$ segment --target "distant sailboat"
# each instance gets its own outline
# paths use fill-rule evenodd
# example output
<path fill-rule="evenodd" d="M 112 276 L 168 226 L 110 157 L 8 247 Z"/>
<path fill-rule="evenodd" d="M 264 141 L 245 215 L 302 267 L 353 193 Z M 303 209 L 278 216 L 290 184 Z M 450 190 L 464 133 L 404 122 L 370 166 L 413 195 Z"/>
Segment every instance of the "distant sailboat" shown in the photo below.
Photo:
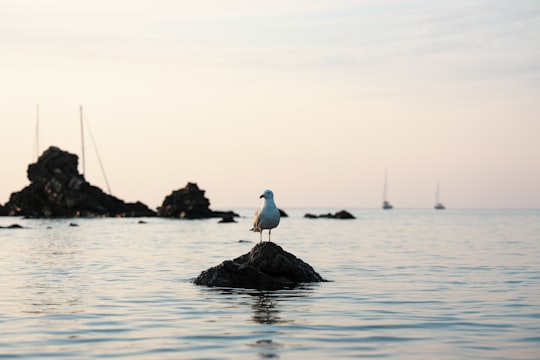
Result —
<path fill-rule="evenodd" d="M 388 200 L 387 202 L 387 172 L 385 172 L 384 185 L 383 196 L 383 200 L 382 209 L 385 210 L 393 209 L 393 205 L 390 204 Z"/>
<path fill-rule="evenodd" d="M 435 197 L 435 203 L 434 208 L 437 210 L 442 210 L 446 209 L 444 205 L 439 201 L 439 182 L 437 182 L 436 192 Z"/>

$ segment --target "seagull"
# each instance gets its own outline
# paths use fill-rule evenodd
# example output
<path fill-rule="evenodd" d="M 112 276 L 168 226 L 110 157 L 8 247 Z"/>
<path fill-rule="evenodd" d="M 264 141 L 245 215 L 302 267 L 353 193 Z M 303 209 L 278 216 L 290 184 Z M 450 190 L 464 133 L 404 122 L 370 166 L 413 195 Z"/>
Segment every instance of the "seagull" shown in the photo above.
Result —
<path fill-rule="evenodd" d="M 270 242 L 271 230 L 279 225 L 280 217 L 280 213 L 274 202 L 274 193 L 270 190 L 265 190 L 261 196 L 260 194 L 260 198 L 265 198 L 260 208 L 256 210 L 254 217 L 253 228 L 249 230 L 256 232 L 260 232 L 260 242 L 262 242 L 262 231 L 268 228 L 269 234 L 269 240 Z"/>

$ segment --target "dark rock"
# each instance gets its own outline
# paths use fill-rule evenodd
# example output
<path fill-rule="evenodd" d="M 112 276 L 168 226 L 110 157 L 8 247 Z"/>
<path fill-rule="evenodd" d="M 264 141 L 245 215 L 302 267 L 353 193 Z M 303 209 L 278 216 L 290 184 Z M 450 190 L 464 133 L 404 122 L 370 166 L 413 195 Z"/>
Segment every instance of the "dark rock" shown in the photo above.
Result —
<path fill-rule="evenodd" d="M 300 283 L 311 282 L 321 282 L 325 281 L 311 266 L 292 254 L 285 251 L 279 246 L 271 242 L 262 242 L 254 246 L 249 253 L 243 255 L 233 260 L 227 260 L 216 266 L 202 272 L 193 282 L 198 285 L 202 285 L 219 287 L 246 288 L 266 290 L 274 290 L 294 287 Z"/>
<path fill-rule="evenodd" d="M 205 190 L 199 189 L 197 183 L 188 183 L 184 188 L 174 191 L 164 199 L 163 203 L 158 209 L 158 216 L 163 217 L 167 217 L 187 219 L 200 219 L 220 217 L 231 216 L 239 216 L 231 211 L 226 212 L 220 211 L 214 211 L 210 209 L 210 201 L 204 196 Z"/>
<path fill-rule="evenodd" d="M 84 176 L 78 173 L 78 156 L 67 152 L 55 147 L 49 147 L 40 157 L 36 163 L 29 165 L 27 174 L 31 184 L 20 191 L 13 193 L 5 207 L 7 215 L 16 216 L 39 217 L 89 217 L 110 216 L 131 217 L 154 216 L 157 214 L 141 202 L 133 203 L 127 203 L 113 196 L 106 194 L 99 188 L 91 185 L 85 180 Z"/>
<path fill-rule="evenodd" d="M 329 213 L 325 214 L 321 214 L 317 217 L 322 218 L 329 218 L 331 219 L 336 217 L 333 214 Z"/>
<path fill-rule="evenodd" d="M 239 216 L 240 215 L 233 211 L 212 211 L 213 217 L 230 218 L 232 218 L 234 221 L 234 218 L 239 217 Z M 234 222 L 236 222 L 235 220 Z"/>
<path fill-rule="evenodd" d="M 355 219 L 355 217 L 350 213 L 345 210 L 340 210 L 342 211 L 339 211 L 334 214 L 331 213 L 316 215 L 310 213 L 306 213 L 304 216 L 305 218 L 314 219 L 320 218 L 337 219 Z"/>
<path fill-rule="evenodd" d="M 23 229 L 24 227 L 18 224 L 11 224 L 11 225 L 4 227 L 5 226 L 0 226 L 0 229 Z"/>
<path fill-rule="evenodd" d="M 78 227 L 79 225 L 75 223 L 70 223 L 69 226 L 72 227 Z"/>
<path fill-rule="evenodd" d="M 345 210 L 341 210 L 341 211 L 335 213 L 334 217 L 337 219 L 355 219 L 355 217 L 350 213 Z"/>
<path fill-rule="evenodd" d="M 235 221 L 233 213 L 225 213 L 222 217 L 222 219 L 217 223 L 234 223 L 237 221 Z"/>

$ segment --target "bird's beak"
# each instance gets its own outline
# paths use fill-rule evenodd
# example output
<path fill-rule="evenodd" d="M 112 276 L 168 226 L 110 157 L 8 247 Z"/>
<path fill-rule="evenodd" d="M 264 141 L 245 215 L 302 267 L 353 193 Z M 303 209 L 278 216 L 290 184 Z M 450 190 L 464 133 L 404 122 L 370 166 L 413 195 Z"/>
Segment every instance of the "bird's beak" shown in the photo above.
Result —
<path fill-rule="evenodd" d="M 264 198 L 264 194 L 259 196 L 261 197 L 259 198 Z"/>

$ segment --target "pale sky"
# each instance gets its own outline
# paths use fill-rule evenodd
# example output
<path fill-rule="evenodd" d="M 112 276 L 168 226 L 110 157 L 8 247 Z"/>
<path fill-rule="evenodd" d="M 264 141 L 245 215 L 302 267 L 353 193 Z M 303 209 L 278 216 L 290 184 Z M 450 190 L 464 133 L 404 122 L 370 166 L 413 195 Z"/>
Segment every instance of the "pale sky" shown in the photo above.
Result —
<path fill-rule="evenodd" d="M 436 184 L 440 180 L 442 201 L 449 208 L 540 208 L 540 1 L 482 1 L 446 0 L 437 1 L 205 0 L 0 0 L 0 204 L 7 202 L 11 193 L 27 186 L 26 168 L 34 160 L 36 107 L 40 106 L 40 152 L 53 145 L 80 155 L 79 105 L 83 106 L 114 195 L 128 202 L 140 200 L 155 209 L 167 195 L 191 181 L 204 188 L 214 210 L 257 206 L 263 189 L 273 189 L 278 207 L 378 208 L 381 204 L 385 169 L 388 173 L 388 198 L 398 208 L 432 208 Z M 89 138 L 86 142 L 86 178 L 94 185 L 107 189 Z"/>

